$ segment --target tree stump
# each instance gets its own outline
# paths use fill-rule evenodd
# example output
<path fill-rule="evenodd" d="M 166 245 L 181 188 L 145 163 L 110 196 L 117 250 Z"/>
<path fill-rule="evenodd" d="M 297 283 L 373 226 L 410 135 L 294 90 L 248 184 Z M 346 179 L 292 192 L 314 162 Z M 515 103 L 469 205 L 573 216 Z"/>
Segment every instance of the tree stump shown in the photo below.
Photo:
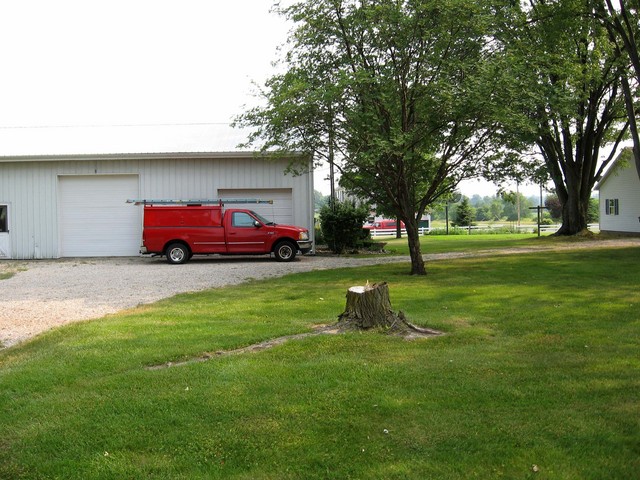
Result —
<path fill-rule="evenodd" d="M 346 296 L 346 305 L 345 310 L 339 317 L 337 327 L 341 330 L 368 330 L 374 328 L 379 328 L 387 333 L 405 336 L 424 336 L 441 335 L 438 331 L 416 327 L 407 321 L 403 312 L 394 313 L 391 307 L 388 284 L 385 282 L 362 286 L 355 286 L 348 289 Z"/>

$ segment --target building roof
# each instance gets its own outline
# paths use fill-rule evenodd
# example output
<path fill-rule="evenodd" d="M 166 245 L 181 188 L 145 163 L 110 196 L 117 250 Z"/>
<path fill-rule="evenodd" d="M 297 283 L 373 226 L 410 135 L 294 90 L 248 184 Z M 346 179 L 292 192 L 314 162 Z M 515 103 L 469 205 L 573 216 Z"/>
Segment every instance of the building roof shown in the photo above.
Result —
<path fill-rule="evenodd" d="M 601 186 L 605 183 L 612 173 L 614 173 L 618 168 L 625 161 L 629 161 L 633 162 L 633 149 L 630 147 L 625 147 L 611 163 L 607 169 L 598 181 L 594 187 L 594 190 L 600 190 Z"/>
<path fill-rule="evenodd" d="M 137 158 L 147 155 L 156 157 L 175 153 L 192 154 L 211 152 L 233 154 L 228 156 L 246 155 L 248 152 L 239 145 L 247 140 L 248 132 L 244 130 L 231 128 L 229 124 L 192 124 L 186 125 L 101 126 L 45 127 L 18 127 L 0 128 L 0 161 L 35 160 L 46 158 L 60 157 L 81 159 L 90 156 L 112 156 L 118 158 L 133 156 Z"/>

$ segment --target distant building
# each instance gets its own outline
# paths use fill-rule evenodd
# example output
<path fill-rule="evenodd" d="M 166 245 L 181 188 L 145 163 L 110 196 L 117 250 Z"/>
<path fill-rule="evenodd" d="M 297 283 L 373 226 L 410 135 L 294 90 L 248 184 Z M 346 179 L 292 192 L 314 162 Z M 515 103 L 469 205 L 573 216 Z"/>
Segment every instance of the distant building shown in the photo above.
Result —
<path fill-rule="evenodd" d="M 600 214 L 600 232 L 620 233 L 640 234 L 640 177 L 636 168 L 630 149 L 626 149 L 615 159 L 610 167 L 595 187 L 599 192 Z"/>

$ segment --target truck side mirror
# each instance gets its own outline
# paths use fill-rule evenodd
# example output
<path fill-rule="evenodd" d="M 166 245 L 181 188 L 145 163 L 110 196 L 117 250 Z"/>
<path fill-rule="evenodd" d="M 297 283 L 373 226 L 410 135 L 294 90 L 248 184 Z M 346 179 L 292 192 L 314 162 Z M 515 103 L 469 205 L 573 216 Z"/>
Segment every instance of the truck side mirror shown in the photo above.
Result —
<path fill-rule="evenodd" d="M 253 224 L 255 228 L 260 228 L 262 225 L 259 221 L 255 220 L 254 220 Z"/>

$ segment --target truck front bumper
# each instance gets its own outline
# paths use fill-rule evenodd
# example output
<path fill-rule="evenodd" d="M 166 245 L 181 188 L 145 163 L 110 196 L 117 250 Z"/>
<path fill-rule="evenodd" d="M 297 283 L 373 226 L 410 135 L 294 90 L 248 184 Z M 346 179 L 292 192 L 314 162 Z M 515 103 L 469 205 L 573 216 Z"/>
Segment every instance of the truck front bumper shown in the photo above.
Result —
<path fill-rule="evenodd" d="M 304 254 L 305 254 L 311 251 L 313 246 L 313 242 L 309 240 L 310 241 L 297 241 L 297 244 L 300 251 Z"/>

